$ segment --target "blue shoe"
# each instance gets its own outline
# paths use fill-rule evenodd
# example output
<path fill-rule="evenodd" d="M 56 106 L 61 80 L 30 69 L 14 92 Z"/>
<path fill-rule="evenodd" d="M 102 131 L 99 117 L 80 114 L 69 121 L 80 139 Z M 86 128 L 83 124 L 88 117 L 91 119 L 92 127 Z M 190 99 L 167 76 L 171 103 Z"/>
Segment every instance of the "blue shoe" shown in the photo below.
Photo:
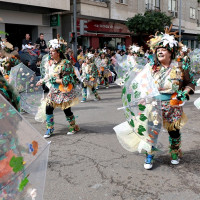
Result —
<path fill-rule="evenodd" d="M 153 166 L 153 159 L 154 155 L 147 154 L 146 157 L 144 165 L 144 168 L 148 170 L 152 168 Z"/>
<path fill-rule="evenodd" d="M 50 129 L 47 129 L 47 130 L 44 136 L 42 137 L 47 138 L 48 138 L 53 134 L 54 130 L 54 128 Z"/>
<path fill-rule="evenodd" d="M 82 103 L 86 102 L 86 98 L 83 97 L 81 101 L 81 103 Z"/>

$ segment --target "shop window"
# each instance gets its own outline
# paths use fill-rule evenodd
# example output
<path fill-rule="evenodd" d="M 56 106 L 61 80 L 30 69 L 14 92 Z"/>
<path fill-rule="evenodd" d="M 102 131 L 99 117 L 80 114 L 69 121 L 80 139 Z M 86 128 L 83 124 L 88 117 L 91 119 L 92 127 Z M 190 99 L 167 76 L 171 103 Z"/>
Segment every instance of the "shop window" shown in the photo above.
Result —
<path fill-rule="evenodd" d="M 196 18 L 195 15 L 195 8 L 190 7 L 190 18 L 195 19 Z"/>
<path fill-rule="evenodd" d="M 199 48 L 199 41 L 196 41 L 196 48 Z"/>
<path fill-rule="evenodd" d="M 146 11 L 147 10 L 160 10 L 160 0 L 145 0 Z"/>

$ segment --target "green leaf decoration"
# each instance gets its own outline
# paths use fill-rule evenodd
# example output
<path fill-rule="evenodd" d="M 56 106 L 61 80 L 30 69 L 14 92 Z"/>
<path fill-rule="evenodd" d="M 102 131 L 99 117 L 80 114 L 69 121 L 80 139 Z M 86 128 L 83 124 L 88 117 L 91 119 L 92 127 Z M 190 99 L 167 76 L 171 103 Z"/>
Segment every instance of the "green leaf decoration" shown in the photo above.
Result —
<path fill-rule="evenodd" d="M 135 127 L 135 125 L 133 119 L 130 119 L 132 120 L 128 123 L 133 127 Z"/>
<path fill-rule="evenodd" d="M 135 115 L 132 111 L 131 114 L 132 116 L 136 116 Z"/>
<path fill-rule="evenodd" d="M 24 167 L 23 162 L 23 157 L 17 157 L 13 156 L 10 161 L 9 163 L 10 167 L 12 167 L 14 172 L 16 173 L 23 170 Z"/>
<path fill-rule="evenodd" d="M 131 102 L 131 94 L 127 94 L 128 103 L 129 102 Z"/>
<path fill-rule="evenodd" d="M 138 83 L 133 83 L 132 87 L 134 90 L 138 88 Z"/>
<path fill-rule="evenodd" d="M 143 121 L 144 121 L 148 118 L 143 114 L 140 115 L 140 120 Z"/>
<path fill-rule="evenodd" d="M 128 106 L 128 102 L 126 100 L 124 103 L 125 106 Z"/>
<path fill-rule="evenodd" d="M 122 94 L 123 96 L 126 92 L 126 88 L 125 86 L 122 90 Z"/>
<path fill-rule="evenodd" d="M 131 77 L 129 76 L 125 78 L 125 82 Z"/>
<path fill-rule="evenodd" d="M 144 111 L 146 108 L 147 107 L 141 104 L 137 105 L 139 106 L 139 110 L 142 111 Z"/>
<path fill-rule="evenodd" d="M 27 177 L 25 177 L 21 182 L 19 185 L 19 188 L 18 188 L 20 192 L 22 192 L 27 184 L 28 184 L 29 181 Z"/>
<path fill-rule="evenodd" d="M 135 91 L 134 96 L 135 94 L 135 98 L 139 98 L 141 94 L 141 92 Z"/>
<path fill-rule="evenodd" d="M 138 134 L 142 136 L 144 136 L 143 132 L 147 130 L 143 127 L 145 126 L 139 125 L 138 130 Z"/>

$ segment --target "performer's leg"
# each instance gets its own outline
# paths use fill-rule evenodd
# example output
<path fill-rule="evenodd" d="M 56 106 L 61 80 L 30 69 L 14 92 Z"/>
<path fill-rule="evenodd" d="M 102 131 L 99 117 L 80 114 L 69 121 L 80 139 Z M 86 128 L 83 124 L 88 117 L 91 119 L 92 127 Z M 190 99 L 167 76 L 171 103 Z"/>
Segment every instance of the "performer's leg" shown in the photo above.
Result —
<path fill-rule="evenodd" d="M 53 112 L 54 108 L 50 105 L 46 105 L 46 124 L 47 130 L 44 136 L 44 138 L 46 138 L 50 137 L 54 130 L 54 119 Z"/>
<path fill-rule="evenodd" d="M 84 103 L 82 102 L 86 102 L 87 94 L 87 87 L 84 87 L 84 84 L 82 82 L 82 98 L 81 102 Z"/>
<path fill-rule="evenodd" d="M 109 88 L 109 78 L 105 77 L 104 78 L 106 88 Z"/>
<path fill-rule="evenodd" d="M 71 107 L 70 107 L 66 109 L 65 108 L 64 112 L 66 116 L 66 118 L 70 125 L 69 128 L 69 132 L 66 134 L 73 134 L 80 130 L 79 126 L 76 124 L 75 119 L 75 118 L 72 111 L 71 112 Z"/>
<path fill-rule="evenodd" d="M 101 99 L 95 88 L 93 86 L 92 91 L 95 96 L 95 100 L 97 101 Z"/>
<path fill-rule="evenodd" d="M 155 148 L 153 145 L 150 152 L 146 152 L 146 156 L 144 164 L 144 168 L 147 169 L 147 170 L 152 169 L 153 165 L 153 160 L 154 156 Z"/>
<path fill-rule="evenodd" d="M 180 130 L 176 129 L 177 130 L 167 132 L 169 133 L 169 138 L 170 148 L 169 146 L 170 150 L 169 151 L 171 155 L 171 163 L 174 164 L 179 164 L 180 159 L 179 159 L 182 155 L 181 148 L 180 150 L 181 144 L 181 137 Z"/>

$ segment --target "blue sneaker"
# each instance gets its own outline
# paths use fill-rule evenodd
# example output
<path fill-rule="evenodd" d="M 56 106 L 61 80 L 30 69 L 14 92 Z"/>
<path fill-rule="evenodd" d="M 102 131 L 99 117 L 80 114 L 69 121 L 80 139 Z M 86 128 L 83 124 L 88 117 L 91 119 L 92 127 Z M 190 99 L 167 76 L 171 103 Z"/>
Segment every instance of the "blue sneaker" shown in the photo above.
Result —
<path fill-rule="evenodd" d="M 146 157 L 144 165 L 144 168 L 148 170 L 152 168 L 153 166 L 153 159 L 154 155 L 147 154 Z"/>
<path fill-rule="evenodd" d="M 47 130 L 44 136 L 42 137 L 47 138 L 48 138 L 53 134 L 54 130 L 54 128 L 50 129 L 47 129 Z"/>
<path fill-rule="evenodd" d="M 82 98 L 81 103 L 82 103 L 86 102 L 86 98 Z"/>

